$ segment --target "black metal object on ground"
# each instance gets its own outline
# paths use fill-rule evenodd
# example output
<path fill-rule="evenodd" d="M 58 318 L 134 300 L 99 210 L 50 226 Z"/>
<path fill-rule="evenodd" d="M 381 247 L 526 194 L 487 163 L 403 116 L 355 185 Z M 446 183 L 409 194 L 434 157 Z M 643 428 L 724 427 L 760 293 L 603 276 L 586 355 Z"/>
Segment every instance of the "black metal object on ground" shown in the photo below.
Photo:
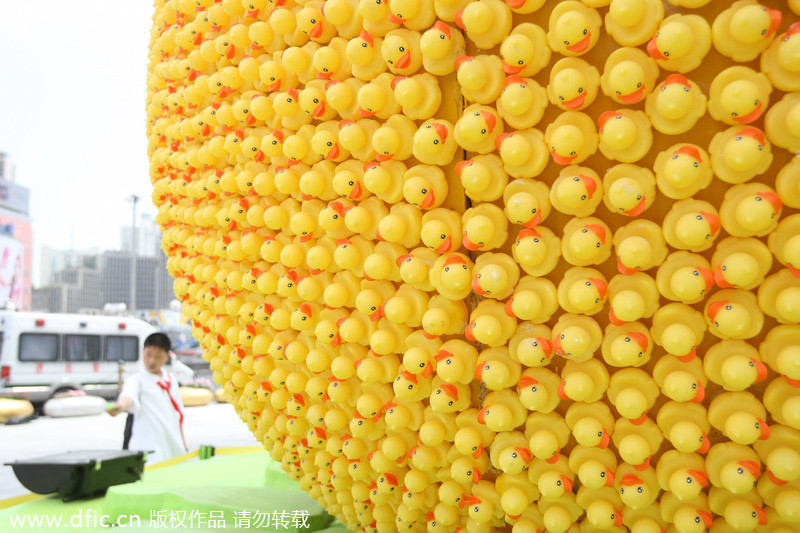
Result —
<path fill-rule="evenodd" d="M 145 461 L 145 453 L 140 451 L 114 450 L 81 450 L 11 462 L 5 465 L 11 466 L 20 483 L 30 491 L 40 494 L 58 493 L 64 502 L 78 498 L 95 495 L 111 486 L 137 481 L 141 478 Z"/>

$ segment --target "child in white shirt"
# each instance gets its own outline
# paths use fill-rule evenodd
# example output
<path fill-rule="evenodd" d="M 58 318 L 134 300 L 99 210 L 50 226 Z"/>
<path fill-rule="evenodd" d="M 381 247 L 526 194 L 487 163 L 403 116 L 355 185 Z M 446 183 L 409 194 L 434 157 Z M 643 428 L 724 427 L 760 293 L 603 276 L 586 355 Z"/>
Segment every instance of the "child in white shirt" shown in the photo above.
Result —
<path fill-rule="evenodd" d="M 133 424 L 129 446 L 131 450 L 155 451 L 148 454 L 148 463 L 163 461 L 187 452 L 182 426 L 184 409 L 179 391 L 177 380 L 162 367 L 169 360 L 171 345 L 169 338 L 164 333 L 153 333 L 145 339 L 143 353 L 143 368 L 136 374 L 126 379 L 121 393 L 117 401 L 108 408 L 108 413 L 115 416 L 124 410 L 134 414 Z"/>

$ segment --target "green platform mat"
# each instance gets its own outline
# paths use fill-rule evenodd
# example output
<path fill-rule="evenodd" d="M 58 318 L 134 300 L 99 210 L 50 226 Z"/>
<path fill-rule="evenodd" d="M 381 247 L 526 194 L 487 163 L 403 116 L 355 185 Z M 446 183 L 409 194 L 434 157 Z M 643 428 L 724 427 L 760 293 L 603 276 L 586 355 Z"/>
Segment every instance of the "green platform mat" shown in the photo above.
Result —
<path fill-rule="evenodd" d="M 280 464 L 272 460 L 266 452 L 245 454 L 218 456 L 208 460 L 188 462 L 164 468 L 146 471 L 142 481 L 109 488 L 105 496 L 64 503 L 55 496 L 38 499 L 0 511 L 0 531 L 30 532 L 51 531 L 62 528 L 90 532 L 110 531 L 100 522 L 121 524 L 115 529 L 136 532 L 164 530 L 205 533 L 231 529 L 297 533 L 349 533 L 329 515 L 280 469 Z M 33 524 L 34 520 L 43 520 L 39 525 Z"/>

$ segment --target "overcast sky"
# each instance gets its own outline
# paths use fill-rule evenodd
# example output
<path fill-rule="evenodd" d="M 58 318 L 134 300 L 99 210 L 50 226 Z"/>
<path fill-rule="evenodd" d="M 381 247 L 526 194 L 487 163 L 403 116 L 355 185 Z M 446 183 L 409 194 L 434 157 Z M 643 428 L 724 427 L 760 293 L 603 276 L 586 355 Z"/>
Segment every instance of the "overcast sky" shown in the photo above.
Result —
<path fill-rule="evenodd" d="M 34 283 L 38 285 L 39 251 L 42 246 L 113 249 L 120 247 L 120 226 L 131 224 L 132 204 L 125 199 L 134 193 L 140 196 L 139 209 L 155 213 L 150 197 L 145 130 L 145 90 L 148 46 L 153 4 L 148 0 L 39 0 L 35 2 L 0 0 L 0 150 L 11 154 L 16 164 L 16 181 L 30 189 L 34 237 Z"/>

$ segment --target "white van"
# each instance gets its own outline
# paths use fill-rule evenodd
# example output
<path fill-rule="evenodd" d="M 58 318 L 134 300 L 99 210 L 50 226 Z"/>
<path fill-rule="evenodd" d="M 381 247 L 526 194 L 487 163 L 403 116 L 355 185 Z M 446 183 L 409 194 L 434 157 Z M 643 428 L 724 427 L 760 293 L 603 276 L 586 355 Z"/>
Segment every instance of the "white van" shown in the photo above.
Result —
<path fill-rule="evenodd" d="M 119 361 L 124 362 L 123 380 L 141 369 L 141 352 L 145 338 L 157 329 L 137 318 L 70 314 L 57 314 L 30 312 L 0 311 L 0 396 L 20 396 L 37 403 L 45 401 L 59 391 L 82 390 L 89 394 L 112 398 L 118 393 Z M 167 368 L 182 384 L 194 380 L 194 372 L 176 359 L 173 353 Z"/>

